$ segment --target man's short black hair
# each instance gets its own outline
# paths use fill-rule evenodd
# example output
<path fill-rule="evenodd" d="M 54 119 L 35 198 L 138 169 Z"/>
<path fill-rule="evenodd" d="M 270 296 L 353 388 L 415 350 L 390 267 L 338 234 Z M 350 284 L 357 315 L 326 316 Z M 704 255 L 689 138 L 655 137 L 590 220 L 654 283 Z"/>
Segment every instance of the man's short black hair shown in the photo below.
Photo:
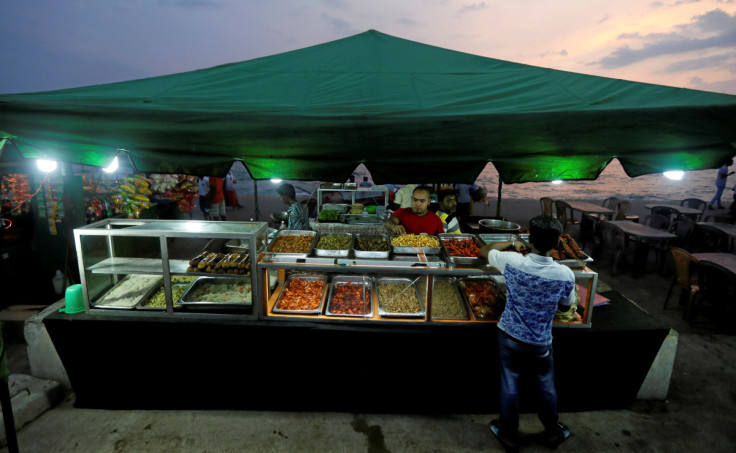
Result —
<path fill-rule="evenodd" d="M 559 220 L 551 216 L 541 215 L 530 220 L 530 230 L 529 240 L 540 252 L 545 253 L 558 245 L 559 238 L 563 231 L 563 227 Z"/>
<path fill-rule="evenodd" d="M 432 193 L 432 188 L 428 186 L 424 185 L 420 185 L 416 187 L 415 187 L 412 192 L 412 196 L 415 192 L 420 191 L 426 191 L 428 195 L 431 195 Z"/>
<path fill-rule="evenodd" d="M 438 197 L 438 203 L 442 203 L 445 197 L 453 195 L 453 196 L 457 196 L 457 191 L 453 189 L 443 189 L 438 192 L 437 199 Z"/>
<path fill-rule="evenodd" d="M 277 191 L 280 195 L 285 196 L 293 200 L 297 199 L 296 198 L 295 189 L 293 185 L 286 183 L 281 185 L 280 185 L 277 190 Z"/>

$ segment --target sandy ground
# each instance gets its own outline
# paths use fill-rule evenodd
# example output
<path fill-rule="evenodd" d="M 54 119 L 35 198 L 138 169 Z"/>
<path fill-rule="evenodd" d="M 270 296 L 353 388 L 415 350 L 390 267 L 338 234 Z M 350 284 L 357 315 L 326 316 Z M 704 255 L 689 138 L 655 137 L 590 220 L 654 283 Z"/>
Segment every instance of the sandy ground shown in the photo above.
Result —
<path fill-rule="evenodd" d="M 73 408 L 74 395 L 70 394 L 64 402 L 45 413 L 17 434 L 22 452 L 157 452 L 161 451 L 210 452 L 270 451 L 275 452 L 350 451 L 387 452 L 504 451 L 488 431 L 487 423 L 498 414 L 396 415 L 375 414 L 236 411 L 115 411 Z M 736 442 L 736 336 L 719 333 L 713 324 L 704 322 L 692 327 L 682 320 L 683 311 L 673 295 L 667 308 L 662 307 L 673 274 L 661 276 L 651 262 L 647 273 L 635 280 L 628 271 L 612 277 L 610 262 L 605 255 L 597 258 L 592 268 L 599 273 L 600 280 L 634 301 L 653 316 L 665 322 L 679 333 L 679 342 L 668 399 L 661 402 L 638 402 L 626 410 L 562 413 L 560 419 L 571 426 L 574 435 L 558 449 L 564 451 L 627 452 L 733 452 Z M 538 200 L 503 200 L 502 216 L 525 226 L 540 210 Z M 229 220 L 248 220 L 255 217 L 250 198 L 240 197 L 245 208 L 228 212 Z M 11 373 L 24 366 L 23 346 L 11 344 L 8 349 Z M 261 221 L 272 211 L 284 209 L 276 200 L 261 199 Z M 522 431 L 533 432 L 540 428 L 535 415 L 525 414 L 522 418 Z M 495 215 L 495 202 L 489 206 L 475 205 L 475 215 Z M 647 213 L 642 202 L 635 202 L 632 211 L 643 218 Z M 521 451 L 547 451 L 543 446 L 533 444 Z"/>

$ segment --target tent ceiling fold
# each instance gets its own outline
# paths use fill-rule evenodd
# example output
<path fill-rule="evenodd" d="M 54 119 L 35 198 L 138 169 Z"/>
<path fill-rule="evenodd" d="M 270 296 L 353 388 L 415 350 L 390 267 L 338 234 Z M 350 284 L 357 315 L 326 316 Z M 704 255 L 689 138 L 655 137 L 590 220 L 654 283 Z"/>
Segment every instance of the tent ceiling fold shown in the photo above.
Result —
<path fill-rule="evenodd" d="M 736 141 L 736 96 L 625 81 L 530 66 L 434 47 L 370 30 L 347 38 L 276 55 L 194 71 L 131 81 L 46 92 L 0 95 L 0 138 L 9 136 L 24 158 L 52 158 L 81 164 L 105 165 L 123 148 L 139 172 L 224 175 L 234 160 L 241 160 L 255 179 L 343 180 L 361 162 L 369 168 L 376 182 L 472 182 L 489 161 L 497 167 L 504 183 L 561 179 L 594 179 L 612 158 L 618 158 L 630 177 L 673 169 L 692 170 L 716 167 L 735 153 L 732 143 Z"/>

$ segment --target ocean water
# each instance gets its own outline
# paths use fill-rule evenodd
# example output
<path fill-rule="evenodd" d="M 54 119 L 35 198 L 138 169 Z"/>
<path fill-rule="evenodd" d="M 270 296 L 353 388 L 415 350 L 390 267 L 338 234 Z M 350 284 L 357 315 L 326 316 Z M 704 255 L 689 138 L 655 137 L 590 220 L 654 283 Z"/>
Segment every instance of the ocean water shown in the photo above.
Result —
<path fill-rule="evenodd" d="M 602 200 L 611 196 L 627 199 L 660 201 L 681 200 L 687 198 L 699 198 L 709 203 L 715 192 L 715 181 L 717 169 L 702 170 L 685 172 L 683 179 L 678 181 L 669 180 L 662 174 L 645 175 L 634 178 L 628 177 L 618 161 L 614 160 L 608 165 L 597 179 L 592 181 L 565 181 L 557 186 L 549 182 L 508 184 L 502 185 L 502 199 L 537 199 L 543 197 L 577 199 Z M 231 171 L 238 182 L 235 190 L 242 194 L 253 194 L 255 185 L 242 163 L 236 162 Z M 486 187 L 490 198 L 497 198 L 499 176 L 492 164 L 488 164 L 475 183 Z M 320 181 L 286 181 L 297 187 L 297 195 L 303 197 L 316 192 Z M 275 195 L 278 185 L 267 181 L 258 181 L 258 194 Z M 372 182 L 369 169 L 361 163 L 353 173 L 357 182 L 362 181 L 365 175 Z M 728 190 L 724 191 L 722 200 L 729 203 L 734 193 L 730 190 L 736 183 L 736 176 L 731 176 L 727 183 Z M 401 185 L 413 181 L 398 181 L 394 183 Z"/>

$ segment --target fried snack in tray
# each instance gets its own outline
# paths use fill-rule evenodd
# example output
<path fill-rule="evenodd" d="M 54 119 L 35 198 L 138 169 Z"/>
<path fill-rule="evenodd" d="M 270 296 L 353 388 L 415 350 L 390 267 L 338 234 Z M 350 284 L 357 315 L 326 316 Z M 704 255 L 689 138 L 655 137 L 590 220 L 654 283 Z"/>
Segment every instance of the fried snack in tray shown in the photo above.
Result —
<path fill-rule="evenodd" d="M 370 299 L 370 291 L 368 291 L 363 283 L 347 282 L 340 282 L 335 285 L 330 303 L 330 313 L 334 314 L 353 315 L 365 315 L 370 313 L 372 309 Z"/>
<path fill-rule="evenodd" d="M 188 272 L 198 272 L 228 274 L 246 274 L 249 269 L 249 265 L 248 254 L 235 252 L 226 254 L 210 252 L 206 252 L 201 254 L 189 261 L 190 266 L 185 270 Z"/>
<path fill-rule="evenodd" d="M 325 284 L 324 280 L 307 279 L 295 277 L 291 279 L 286 287 L 284 288 L 277 308 L 281 310 L 314 310 L 319 308 L 321 302 Z"/>
<path fill-rule="evenodd" d="M 586 255 L 582 251 L 571 236 L 564 232 L 560 237 L 558 246 L 550 251 L 550 255 L 554 260 L 581 259 L 585 259 Z"/>
<path fill-rule="evenodd" d="M 470 257 L 480 257 L 480 249 L 474 240 L 470 239 L 453 239 L 449 240 L 443 239 L 442 242 L 448 253 L 453 256 Z"/>
<path fill-rule="evenodd" d="M 278 237 L 275 242 L 270 251 L 274 253 L 307 253 L 310 249 L 313 240 L 313 236 L 308 234 L 302 234 L 300 235 L 283 235 Z"/>
<path fill-rule="evenodd" d="M 407 234 L 391 237 L 391 244 L 398 247 L 439 247 L 441 242 L 435 237 L 425 235 Z"/>
<path fill-rule="evenodd" d="M 506 297 L 505 293 L 497 286 L 495 282 L 489 279 L 466 279 L 461 281 L 460 285 L 466 296 L 476 318 L 489 319 L 498 319 L 505 308 Z"/>

